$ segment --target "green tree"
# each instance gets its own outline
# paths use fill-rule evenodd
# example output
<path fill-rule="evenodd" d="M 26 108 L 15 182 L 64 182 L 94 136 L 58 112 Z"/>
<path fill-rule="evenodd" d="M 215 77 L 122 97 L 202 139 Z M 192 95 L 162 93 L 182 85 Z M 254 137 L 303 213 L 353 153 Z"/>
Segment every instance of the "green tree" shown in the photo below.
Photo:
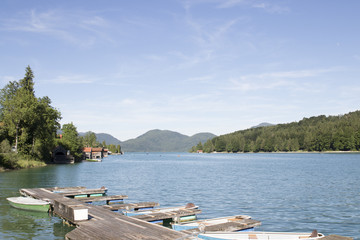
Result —
<path fill-rule="evenodd" d="M 51 151 L 55 144 L 54 140 L 56 131 L 59 128 L 60 112 L 55 109 L 51 106 L 51 102 L 48 97 L 36 98 L 34 88 L 34 75 L 29 65 L 26 69 L 25 77 L 17 82 L 17 81 L 10 82 L 0 91 L 0 104 L 1 136 L 9 141 L 9 144 L 14 146 L 16 152 L 18 152 L 24 155 L 31 155 L 36 159 L 45 160 L 49 159 Z"/>
<path fill-rule="evenodd" d="M 55 145 L 55 139 L 57 130 L 60 129 L 60 125 L 59 121 L 61 118 L 60 112 L 51 106 L 51 101 L 48 97 L 44 97 L 38 99 L 35 110 L 34 109 L 35 115 L 31 127 L 33 142 L 32 153 L 37 155 L 41 159 L 50 159 L 51 155 L 51 151 Z"/>
<path fill-rule="evenodd" d="M 203 149 L 204 152 L 209 153 L 213 152 L 215 149 L 213 143 L 211 139 L 207 140 L 204 144 Z"/>
<path fill-rule="evenodd" d="M 28 66 L 26 69 L 25 77 L 17 83 L 11 82 L 7 85 L 5 87 L 2 91 L 1 103 L 2 107 L 2 118 L 8 130 L 9 135 L 15 138 L 15 150 L 27 154 L 31 152 L 31 148 L 34 144 L 33 133 L 31 130 L 31 126 L 34 120 L 35 114 L 34 110 L 36 107 L 37 100 L 35 96 L 34 89 L 33 74 L 31 68 Z M 20 143 L 20 149 L 18 148 Z"/>
<path fill-rule="evenodd" d="M 201 141 L 197 144 L 196 149 L 197 150 L 203 150 L 203 146 L 201 142 Z"/>
<path fill-rule="evenodd" d="M 215 151 L 220 152 L 224 152 L 226 149 L 226 143 L 224 139 L 220 137 L 218 138 L 216 138 L 215 145 Z"/>
<path fill-rule="evenodd" d="M 65 149 L 70 150 L 70 153 L 74 156 L 76 160 L 80 160 L 82 157 L 82 149 L 83 147 L 81 139 L 79 136 L 77 129 L 73 123 L 71 122 L 72 123 L 64 124 L 62 127 L 62 137 L 59 143 L 64 146 Z"/>
<path fill-rule="evenodd" d="M 116 150 L 117 153 L 121 153 L 122 151 L 121 150 L 121 146 L 119 145 L 117 145 Z"/>
<path fill-rule="evenodd" d="M 96 134 L 94 132 L 88 131 L 90 132 L 87 132 L 83 138 L 84 145 L 87 147 L 98 147 L 99 145 L 100 144 L 96 141 L 97 137 L 96 139 Z"/>

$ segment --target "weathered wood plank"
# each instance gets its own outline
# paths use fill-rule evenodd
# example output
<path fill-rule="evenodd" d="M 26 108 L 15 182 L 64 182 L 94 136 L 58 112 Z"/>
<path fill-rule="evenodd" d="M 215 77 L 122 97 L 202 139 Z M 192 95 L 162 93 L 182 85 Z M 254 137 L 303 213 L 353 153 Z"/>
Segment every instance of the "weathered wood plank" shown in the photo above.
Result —
<path fill-rule="evenodd" d="M 77 200 L 81 201 L 82 202 L 87 202 L 87 203 L 99 201 L 103 201 L 120 200 L 126 199 L 129 197 L 126 195 L 113 195 L 111 196 L 98 196 L 90 197 L 78 198 Z"/>
<path fill-rule="evenodd" d="M 103 207 L 105 208 L 113 211 L 116 210 L 124 209 L 129 210 L 136 209 L 134 210 L 145 208 L 151 208 L 157 206 L 159 206 L 159 203 L 153 202 L 141 202 L 139 203 L 134 203 L 124 204 L 120 204 L 104 205 Z"/>
<path fill-rule="evenodd" d="M 46 188 L 49 190 L 54 192 L 58 192 L 62 191 L 61 192 L 71 191 L 85 189 L 87 188 L 83 186 L 78 186 L 76 187 L 60 187 Z"/>
<path fill-rule="evenodd" d="M 82 195 L 99 194 L 105 194 L 107 190 L 106 188 L 101 188 L 97 189 L 87 189 L 71 190 L 64 192 L 57 193 L 65 196 L 70 197 L 78 195 Z"/>
<path fill-rule="evenodd" d="M 131 216 L 132 218 L 141 219 L 141 220 L 150 222 L 151 221 L 155 221 L 167 219 L 173 219 L 179 217 L 189 216 L 199 214 L 201 213 L 201 210 L 197 209 L 185 209 L 181 210 L 165 212 L 154 213 L 148 214 Z"/>

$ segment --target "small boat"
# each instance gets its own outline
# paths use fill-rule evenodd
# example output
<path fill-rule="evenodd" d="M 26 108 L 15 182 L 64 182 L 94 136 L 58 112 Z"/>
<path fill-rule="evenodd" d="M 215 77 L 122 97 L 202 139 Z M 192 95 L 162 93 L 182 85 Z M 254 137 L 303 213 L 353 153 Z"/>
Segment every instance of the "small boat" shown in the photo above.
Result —
<path fill-rule="evenodd" d="M 200 233 L 197 237 L 201 239 L 210 240 L 247 240 L 251 239 L 264 240 L 300 240 L 298 239 L 305 240 L 310 240 L 321 239 L 325 237 L 323 234 L 319 233 L 315 230 L 311 233 L 301 233 L 279 232 L 255 232 L 257 231 L 249 232 L 212 232 Z"/>
<path fill-rule="evenodd" d="M 231 222 L 241 222 L 247 219 L 251 219 L 251 217 L 246 215 L 235 215 L 237 216 L 232 216 L 216 218 L 199 220 L 181 223 L 176 223 L 175 221 L 172 225 L 172 229 L 179 231 L 192 229 L 204 227 L 206 228 L 207 227 L 220 224 L 225 224 Z M 250 227 L 246 229 L 253 229 L 253 227 Z M 238 229 L 238 230 L 242 230 L 243 229 Z M 238 231 L 237 230 L 233 230 L 236 231 Z"/>
<path fill-rule="evenodd" d="M 83 161 L 90 162 L 102 162 L 102 159 L 87 159 Z"/>
<path fill-rule="evenodd" d="M 11 206 L 12 206 L 19 209 L 30 210 L 34 211 L 47 212 L 49 211 L 50 206 L 49 202 L 44 201 L 28 197 L 9 197 L 11 198 L 7 198 Z"/>

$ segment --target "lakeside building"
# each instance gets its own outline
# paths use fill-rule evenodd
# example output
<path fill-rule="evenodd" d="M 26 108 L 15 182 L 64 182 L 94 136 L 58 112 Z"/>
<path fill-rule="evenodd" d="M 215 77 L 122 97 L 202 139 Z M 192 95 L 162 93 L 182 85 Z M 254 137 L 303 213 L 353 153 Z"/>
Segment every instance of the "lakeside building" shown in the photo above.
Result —
<path fill-rule="evenodd" d="M 84 149 L 83 147 L 83 152 L 84 160 L 91 159 L 101 159 L 108 156 L 108 149 L 102 148 L 101 147 L 97 148 L 89 147 L 85 147 Z"/>
<path fill-rule="evenodd" d="M 71 155 L 69 150 L 67 150 L 63 147 L 59 145 L 52 151 L 52 155 L 53 161 L 54 163 L 61 164 L 74 163 L 74 157 Z"/>

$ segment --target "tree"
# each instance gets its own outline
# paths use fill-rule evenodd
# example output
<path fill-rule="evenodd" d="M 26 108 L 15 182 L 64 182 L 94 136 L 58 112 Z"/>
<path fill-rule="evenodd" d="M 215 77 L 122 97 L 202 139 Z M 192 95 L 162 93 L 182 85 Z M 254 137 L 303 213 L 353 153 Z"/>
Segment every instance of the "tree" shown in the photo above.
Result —
<path fill-rule="evenodd" d="M 96 139 L 96 134 L 93 132 L 90 131 L 86 133 L 84 137 L 83 136 L 84 145 L 88 147 L 98 147 L 99 145 L 100 144 L 96 141 L 97 137 Z"/>
<path fill-rule="evenodd" d="M 196 149 L 197 150 L 203 150 L 203 146 L 201 142 L 201 141 L 197 144 Z"/>
<path fill-rule="evenodd" d="M 19 81 L 21 87 L 26 91 L 30 93 L 32 93 L 33 96 L 35 96 L 34 89 L 34 80 L 33 82 L 34 75 L 29 65 L 26 69 L 25 77 Z"/>
<path fill-rule="evenodd" d="M 28 144 L 29 142 L 29 138 L 32 138 L 32 133 L 28 131 L 30 126 L 34 118 L 34 111 L 37 100 L 35 96 L 34 89 L 33 74 L 31 68 L 28 66 L 26 69 L 25 77 L 18 82 L 11 82 L 2 89 L 1 99 L 2 111 L 2 119 L 7 127 L 9 135 L 15 137 L 15 150 L 18 151 L 19 140 L 21 140 L 20 144 L 22 148 L 22 152 L 27 153 L 29 152 L 29 148 Z M 33 139 L 30 140 L 33 144 Z"/>
<path fill-rule="evenodd" d="M 216 137 L 215 146 L 215 151 L 220 152 L 224 152 L 226 149 L 226 143 L 224 139 L 220 137 L 218 137 L 217 139 Z"/>
<path fill-rule="evenodd" d="M 17 82 L 17 81 L 10 82 L 0 91 L 0 106 L 1 112 L 0 117 L 2 122 L 1 131 L 2 137 L 6 136 L 10 144 L 14 146 L 16 152 L 19 152 L 25 155 L 31 155 L 37 159 L 45 160 L 49 158 L 51 150 L 54 146 L 54 141 L 56 130 L 59 128 L 60 112 L 55 109 L 51 106 L 51 102 L 48 97 L 38 98 L 35 97 L 33 75 L 32 69 L 28 66 L 26 69 L 25 77 Z"/>
<path fill-rule="evenodd" d="M 70 153 L 78 160 L 82 158 L 82 147 L 83 147 L 81 139 L 79 136 L 77 129 L 73 123 L 71 121 L 71 123 L 63 125 L 61 131 L 62 129 L 62 137 L 59 143 L 65 147 L 65 149 L 70 150 Z"/>
<path fill-rule="evenodd" d="M 116 150 L 117 153 L 122 153 L 121 148 L 121 146 L 119 145 L 117 145 Z"/>
<path fill-rule="evenodd" d="M 213 143 L 211 139 L 207 140 L 204 144 L 203 149 L 204 152 L 209 153 L 213 152 L 214 151 L 214 147 Z"/>

